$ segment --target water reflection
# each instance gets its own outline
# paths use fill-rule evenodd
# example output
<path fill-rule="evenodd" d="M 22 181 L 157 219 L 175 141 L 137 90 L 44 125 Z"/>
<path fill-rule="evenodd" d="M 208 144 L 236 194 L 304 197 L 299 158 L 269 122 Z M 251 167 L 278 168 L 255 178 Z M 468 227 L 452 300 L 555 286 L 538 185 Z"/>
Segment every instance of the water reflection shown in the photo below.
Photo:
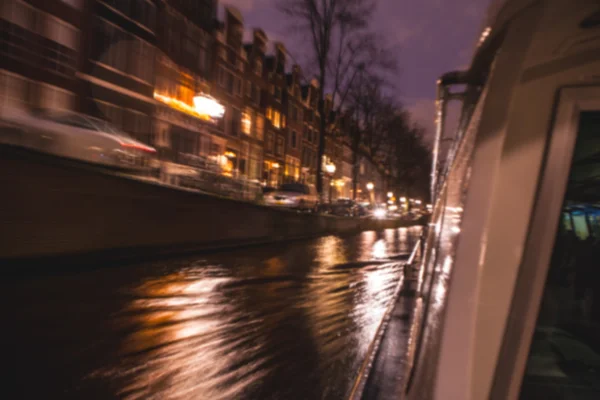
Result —
<path fill-rule="evenodd" d="M 60 397 L 92 398 L 157 399 L 334 399 L 345 398 L 402 273 L 402 266 L 396 263 L 372 263 L 359 261 L 384 259 L 397 252 L 409 251 L 420 233 L 418 229 L 398 229 L 382 232 L 365 232 L 357 236 L 342 238 L 330 236 L 310 241 L 208 256 L 201 260 L 191 259 L 142 265 L 124 270 L 115 268 L 80 274 L 74 278 L 56 278 L 42 289 L 25 283 L 11 293 L 28 312 L 20 314 L 32 324 L 52 314 L 60 323 L 58 337 L 78 337 L 72 348 L 57 347 L 51 336 L 36 336 L 41 348 L 56 349 L 56 355 L 45 360 L 51 366 L 56 356 L 64 358 L 66 367 L 50 376 Z M 45 291 L 58 291 L 63 295 L 51 297 L 55 302 L 44 307 L 31 294 L 34 287 L 40 297 Z M 75 306 L 85 298 L 85 304 L 105 304 L 107 309 L 90 313 Z M 23 366 L 42 362 L 36 353 L 24 354 Z M 77 360 L 95 348 L 93 362 L 83 365 Z M 74 370 L 83 371 L 84 377 L 73 382 Z M 29 397 L 42 396 L 33 386 Z M 103 290 L 86 290 L 98 284 Z"/>

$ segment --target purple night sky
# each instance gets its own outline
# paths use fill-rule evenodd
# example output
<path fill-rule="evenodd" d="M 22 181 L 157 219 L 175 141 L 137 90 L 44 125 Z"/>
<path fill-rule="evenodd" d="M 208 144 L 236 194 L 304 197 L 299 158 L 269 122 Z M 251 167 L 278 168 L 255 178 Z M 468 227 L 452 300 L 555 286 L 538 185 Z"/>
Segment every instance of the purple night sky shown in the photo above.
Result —
<path fill-rule="evenodd" d="M 397 83 L 398 99 L 411 111 L 414 118 L 427 129 L 428 136 L 433 135 L 433 117 L 435 90 L 435 81 L 444 72 L 468 66 L 473 49 L 482 26 L 489 0 L 379 0 L 373 17 L 372 26 L 388 38 L 389 43 L 396 51 L 400 70 Z M 261 27 L 266 33 L 271 41 L 283 41 L 293 57 L 302 62 L 301 46 L 297 45 L 297 38 L 287 32 L 285 18 L 279 14 L 275 7 L 277 0 L 224 0 L 221 5 L 231 5 L 237 7 L 243 15 L 246 29 L 249 33 L 255 27 Z"/>

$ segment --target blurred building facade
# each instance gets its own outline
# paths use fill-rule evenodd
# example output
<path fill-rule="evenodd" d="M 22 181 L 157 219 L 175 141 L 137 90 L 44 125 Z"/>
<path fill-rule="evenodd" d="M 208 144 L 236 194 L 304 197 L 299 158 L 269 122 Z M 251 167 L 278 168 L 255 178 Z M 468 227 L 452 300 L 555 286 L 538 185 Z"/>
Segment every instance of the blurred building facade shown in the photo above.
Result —
<path fill-rule="evenodd" d="M 271 43 L 263 30 L 254 28 L 248 41 L 244 44 L 244 20 L 238 9 L 225 6 L 222 21 L 217 18 L 218 4 L 215 0 L 2 0 L 1 11 L 2 44 L 0 59 L 0 107 L 32 108 L 41 107 L 83 113 L 106 119 L 138 139 L 157 148 L 160 158 L 171 163 L 195 165 L 209 161 L 220 166 L 223 173 L 273 186 L 286 182 L 316 183 L 317 162 L 334 165 L 335 173 L 324 173 L 325 198 L 352 198 L 352 158 L 345 119 L 334 113 L 331 96 L 325 99 L 326 117 L 318 114 L 318 83 L 305 77 L 298 65 L 288 65 L 288 53 L 283 43 Z M 367 199 L 366 184 L 371 181 L 375 187 L 374 194 L 385 191 L 385 174 L 381 165 L 373 161 L 367 152 L 361 151 L 358 179 L 358 198 Z M 224 106 L 224 117 L 215 119 L 199 111 L 194 103 L 197 95 L 208 96 Z M 318 160 L 319 133 L 321 118 L 327 118 L 327 127 L 324 159 Z"/>

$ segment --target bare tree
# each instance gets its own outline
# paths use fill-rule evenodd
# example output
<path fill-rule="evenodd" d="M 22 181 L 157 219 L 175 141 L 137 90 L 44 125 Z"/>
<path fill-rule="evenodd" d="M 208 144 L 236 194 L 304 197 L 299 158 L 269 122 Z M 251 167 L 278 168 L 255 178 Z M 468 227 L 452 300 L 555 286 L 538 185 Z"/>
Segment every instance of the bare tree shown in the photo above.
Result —
<path fill-rule="evenodd" d="M 320 117 L 317 175 L 317 190 L 323 195 L 323 179 L 322 162 L 324 154 L 327 128 L 330 122 L 330 111 L 339 112 L 343 106 L 358 73 L 376 61 L 385 59 L 385 52 L 378 51 L 378 36 L 368 31 L 369 21 L 375 4 L 373 0 L 279 0 L 278 9 L 290 19 L 292 29 L 299 34 L 310 38 L 311 55 L 317 68 L 319 86 L 318 91 L 318 110 Z M 328 87 L 331 91 L 334 110 L 325 110 L 325 93 Z"/>

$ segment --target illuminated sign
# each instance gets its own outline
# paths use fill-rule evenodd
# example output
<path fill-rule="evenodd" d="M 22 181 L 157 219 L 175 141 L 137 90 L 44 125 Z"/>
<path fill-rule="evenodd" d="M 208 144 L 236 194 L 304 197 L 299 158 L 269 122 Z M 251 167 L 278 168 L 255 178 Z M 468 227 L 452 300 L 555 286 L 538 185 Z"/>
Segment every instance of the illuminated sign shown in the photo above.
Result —
<path fill-rule="evenodd" d="M 205 95 L 200 95 L 193 98 L 194 104 L 193 106 L 181 100 L 159 93 L 155 92 L 154 97 L 156 100 L 182 112 L 204 120 L 209 121 L 217 118 L 221 118 L 224 114 L 224 107 L 214 99 L 212 97 Z"/>
<path fill-rule="evenodd" d="M 225 110 L 224 106 L 222 105 L 213 98 L 207 95 L 201 94 L 193 98 L 194 105 L 196 112 L 200 114 L 207 115 L 212 118 L 219 118 L 223 117 Z"/>

